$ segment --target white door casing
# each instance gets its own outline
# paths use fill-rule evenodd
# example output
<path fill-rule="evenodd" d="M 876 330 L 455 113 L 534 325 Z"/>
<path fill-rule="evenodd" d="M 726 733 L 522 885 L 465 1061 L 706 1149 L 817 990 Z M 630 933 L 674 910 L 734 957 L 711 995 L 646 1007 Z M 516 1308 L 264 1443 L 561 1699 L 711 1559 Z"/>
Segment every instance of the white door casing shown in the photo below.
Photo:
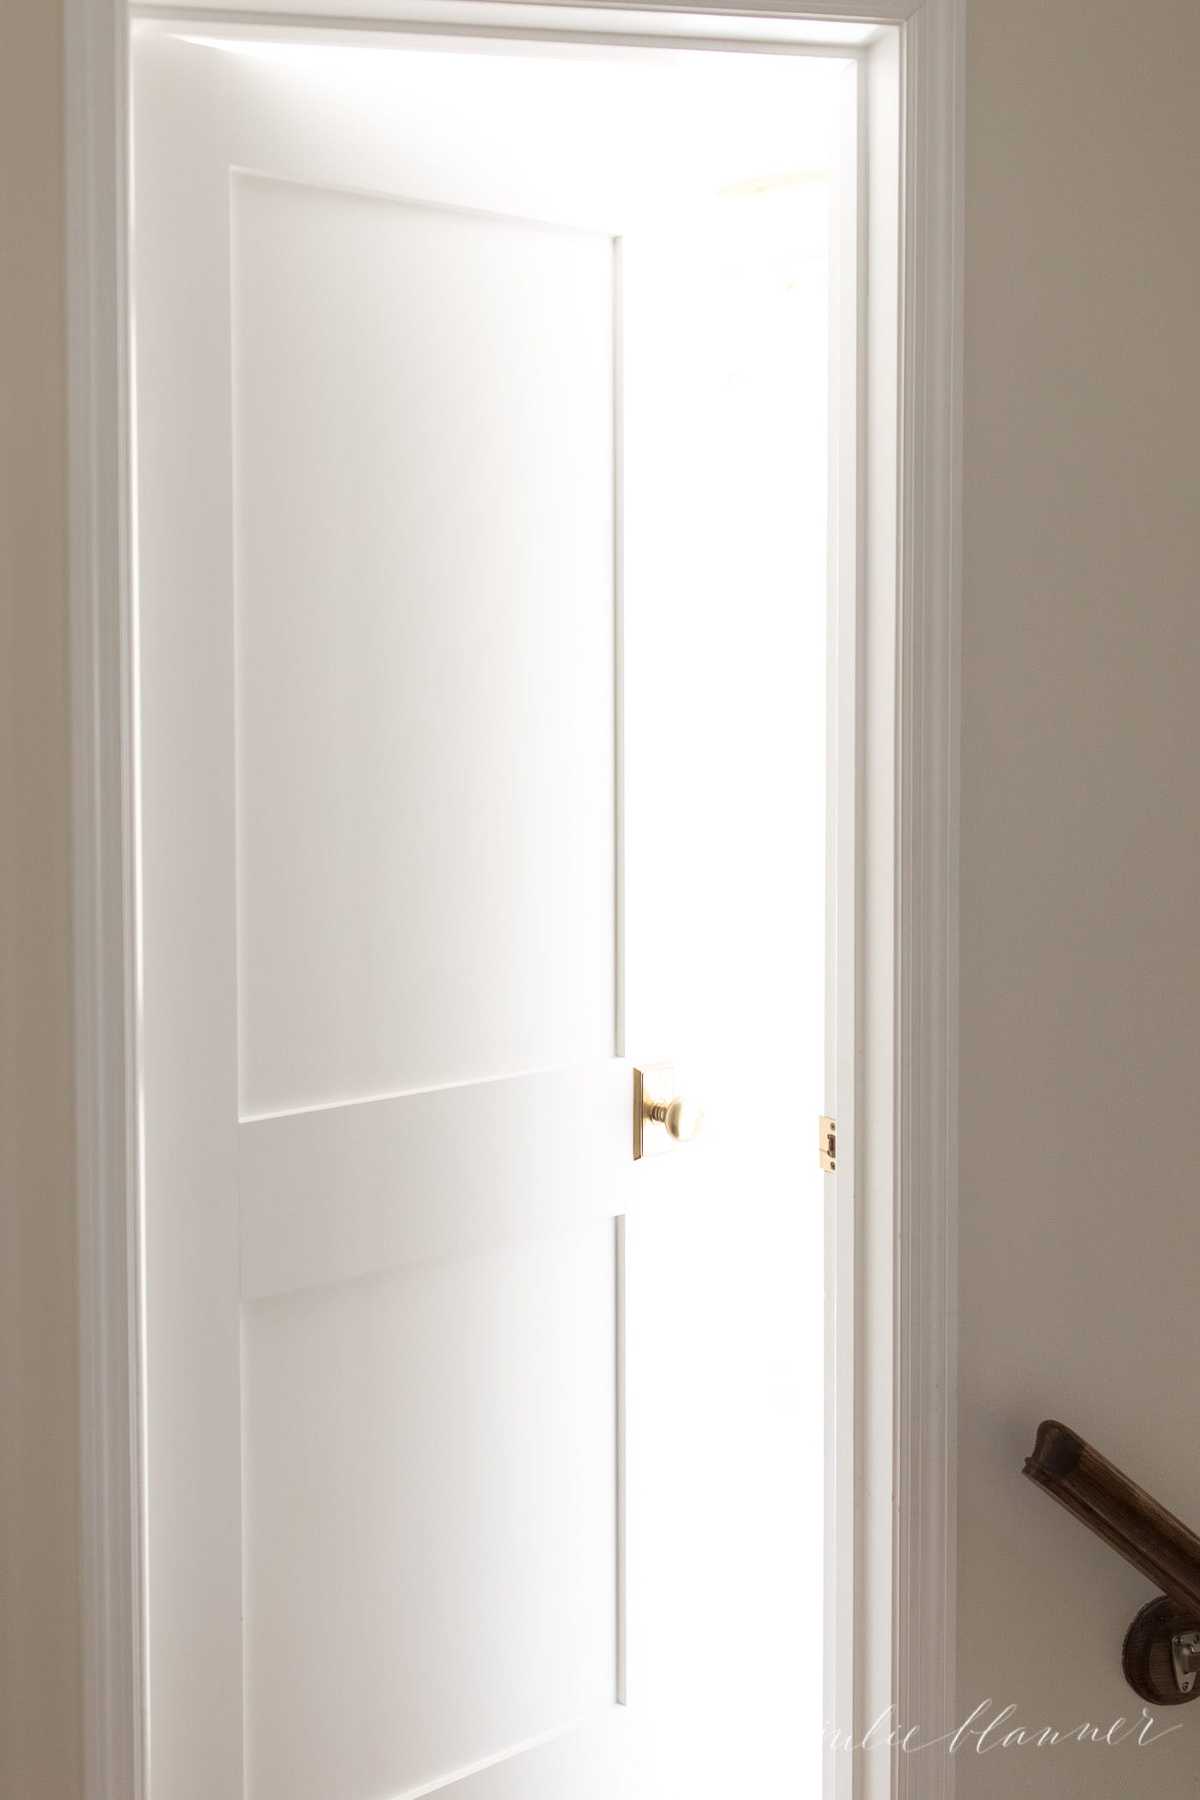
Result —
<path fill-rule="evenodd" d="M 880 818 L 899 794 L 904 824 L 893 840 L 902 906 L 887 935 L 896 957 L 896 1174 L 885 1209 L 907 1221 L 902 1257 L 881 1272 L 896 1312 L 886 1345 L 863 1337 L 875 1270 L 858 1298 L 851 1364 L 900 1367 L 895 1426 L 858 1435 L 858 1476 L 896 1459 L 895 1504 L 901 1522 L 886 1600 L 876 1591 L 864 1617 L 864 1583 L 850 1579 L 850 1599 L 860 1633 L 889 1612 L 893 1592 L 910 1607 L 896 1638 L 896 1693 L 917 1696 L 922 1720 L 944 1700 L 952 1674 L 953 1160 L 958 229 L 961 201 L 961 16 L 954 0 L 866 9 L 901 21 L 900 135 L 905 202 L 900 251 L 904 319 L 898 374 L 905 422 L 899 445 L 898 507 L 905 552 L 895 570 L 898 656 L 892 675 L 902 756 L 896 769 L 862 763 L 862 792 Z M 72 591 L 76 737 L 77 954 L 79 1017 L 85 1572 L 88 1792 L 111 1800 L 144 1792 L 145 1688 L 139 1416 L 144 1385 L 139 1348 L 142 1287 L 138 1222 L 138 1073 L 151 1048 L 140 1042 L 136 966 L 135 754 L 129 561 L 124 166 L 127 112 L 124 10 L 110 0 L 75 0 L 68 37 L 71 313 Z M 919 1792 L 948 1792 L 948 1765 L 920 1769 Z M 811 5 L 809 13 L 853 18 L 853 5 Z M 913 1769 L 902 1764 L 895 1791 L 912 1791 Z M 872 1014 L 871 978 L 864 973 L 859 1003 Z M 874 1203 L 865 1192 L 856 1200 L 860 1222 Z M 905 1496 L 921 1495 L 919 1517 Z"/>

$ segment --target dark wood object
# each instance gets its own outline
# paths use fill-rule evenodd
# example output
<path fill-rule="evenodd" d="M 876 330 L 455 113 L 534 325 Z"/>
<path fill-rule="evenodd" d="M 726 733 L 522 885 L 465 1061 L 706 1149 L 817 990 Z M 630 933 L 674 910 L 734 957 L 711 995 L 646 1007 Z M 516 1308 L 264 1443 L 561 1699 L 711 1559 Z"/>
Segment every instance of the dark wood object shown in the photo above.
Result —
<path fill-rule="evenodd" d="M 1126 1636 L 1121 1658 L 1126 1679 L 1141 1698 L 1158 1705 L 1181 1704 L 1200 1697 L 1200 1679 L 1187 1691 L 1180 1691 L 1171 1642 L 1182 1634 L 1200 1630 L 1200 1538 L 1077 1434 L 1053 1419 L 1039 1425 L 1034 1450 L 1023 1466 L 1026 1475 L 1158 1586 L 1164 1595 L 1142 1608 Z"/>

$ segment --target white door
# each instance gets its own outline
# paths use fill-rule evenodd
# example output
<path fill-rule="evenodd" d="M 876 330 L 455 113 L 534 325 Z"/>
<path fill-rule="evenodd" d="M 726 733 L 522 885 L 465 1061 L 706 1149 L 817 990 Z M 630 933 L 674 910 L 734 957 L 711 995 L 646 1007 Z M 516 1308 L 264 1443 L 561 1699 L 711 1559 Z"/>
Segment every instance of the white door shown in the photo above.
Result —
<path fill-rule="evenodd" d="M 821 1209 L 814 1117 L 822 1109 L 824 489 L 810 446 L 825 443 L 823 206 L 817 152 L 847 91 L 835 64 L 746 57 L 595 56 L 453 43 L 360 46 L 215 38 L 209 28 L 142 31 L 137 42 L 134 191 L 143 958 L 151 1795 L 159 1800 L 378 1800 L 446 1791 L 466 1800 L 662 1800 L 667 1795 L 807 1796 L 819 1781 Z M 705 1137 L 634 1163 L 630 1049 L 692 1061 L 711 1111 Z M 720 225 L 672 201 L 711 193 L 783 197 L 784 234 Z"/>

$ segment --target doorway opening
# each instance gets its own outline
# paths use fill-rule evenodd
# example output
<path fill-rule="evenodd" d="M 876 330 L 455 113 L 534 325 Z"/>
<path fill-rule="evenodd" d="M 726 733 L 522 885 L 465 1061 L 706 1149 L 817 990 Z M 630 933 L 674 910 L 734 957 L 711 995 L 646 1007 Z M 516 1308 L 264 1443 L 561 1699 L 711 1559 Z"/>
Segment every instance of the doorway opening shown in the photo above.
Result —
<path fill-rule="evenodd" d="M 202 1740 L 208 1790 L 272 1800 L 415 1798 L 461 1785 L 473 1800 L 599 1800 L 836 1792 L 822 1729 L 850 1686 L 845 1632 L 853 1546 L 851 1350 L 858 873 L 859 60 L 845 50 L 585 40 L 543 32 L 346 31 L 214 22 L 143 20 L 134 36 L 134 315 L 144 1028 L 146 1447 L 152 1792 L 188 1794 Z M 698 1142 L 632 1164 L 627 1069 L 666 1057 L 707 1116 Z M 836 1114 L 845 1161 L 835 1178 L 818 1167 L 816 1122 Z"/>

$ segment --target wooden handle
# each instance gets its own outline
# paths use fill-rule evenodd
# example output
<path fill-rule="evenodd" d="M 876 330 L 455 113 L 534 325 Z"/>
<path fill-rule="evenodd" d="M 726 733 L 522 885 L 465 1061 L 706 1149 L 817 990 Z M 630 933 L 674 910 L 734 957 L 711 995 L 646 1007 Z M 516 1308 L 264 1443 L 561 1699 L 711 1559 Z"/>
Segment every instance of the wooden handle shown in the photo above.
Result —
<path fill-rule="evenodd" d="M 1150 1579 L 1193 1618 L 1200 1619 L 1200 1538 L 1076 1433 L 1055 1420 L 1045 1420 L 1038 1428 L 1034 1449 L 1024 1466 L 1024 1473 Z"/>

